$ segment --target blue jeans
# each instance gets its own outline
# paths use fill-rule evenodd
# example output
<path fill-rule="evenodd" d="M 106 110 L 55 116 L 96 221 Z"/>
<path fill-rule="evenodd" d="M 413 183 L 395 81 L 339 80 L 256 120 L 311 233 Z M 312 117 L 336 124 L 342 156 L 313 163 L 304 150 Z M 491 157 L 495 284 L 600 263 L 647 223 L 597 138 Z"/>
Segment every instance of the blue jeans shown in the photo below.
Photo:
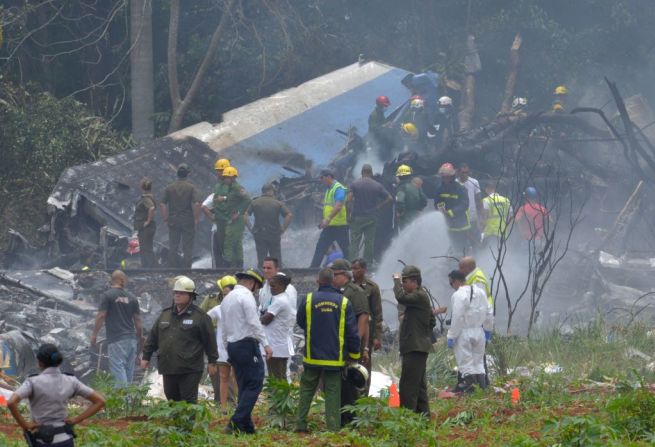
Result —
<path fill-rule="evenodd" d="M 255 339 L 247 338 L 242 340 L 228 344 L 227 348 L 229 360 L 234 368 L 238 389 L 238 403 L 230 422 L 233 428 L 238 430 L 243 433 L 255 433 L 255 428 L 251 416 L 254 406 L 263 387 L 264 377 L 264 364 L 260 352 L 259 344 Z"/>
<path fill-rule="evenodd" d="M 135 338 L 130 338 L 117 341 L 108 344 L 109 370 L 114 379 L 120 384 L 128 385 L 132 382 L 137 352 L 137 342 Z"/>

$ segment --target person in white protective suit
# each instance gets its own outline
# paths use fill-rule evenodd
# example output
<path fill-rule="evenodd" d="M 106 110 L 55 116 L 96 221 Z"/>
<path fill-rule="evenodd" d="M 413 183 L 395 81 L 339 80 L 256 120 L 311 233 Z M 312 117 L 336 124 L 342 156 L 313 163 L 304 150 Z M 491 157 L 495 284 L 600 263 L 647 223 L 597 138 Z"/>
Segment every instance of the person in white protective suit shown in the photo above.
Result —
<path fill-rule="evenodd" d="M 481 388 L 485 388 L 487 384 L 485 376 L 484 359 L 486 341 L 490 338 L 493 327 L 493 310 L 488 302 L 485 291 L 476 285 L 466 285 L 466 275 L 457 269 L 448 274 L 450 286 L 455 290 L 451 299 L 452 319 L 447 335 L 448 348 L 453 349 L 457 363 L 460 376 L 455 392 L 472 391 L 474 385 L 478 384 Z"/>

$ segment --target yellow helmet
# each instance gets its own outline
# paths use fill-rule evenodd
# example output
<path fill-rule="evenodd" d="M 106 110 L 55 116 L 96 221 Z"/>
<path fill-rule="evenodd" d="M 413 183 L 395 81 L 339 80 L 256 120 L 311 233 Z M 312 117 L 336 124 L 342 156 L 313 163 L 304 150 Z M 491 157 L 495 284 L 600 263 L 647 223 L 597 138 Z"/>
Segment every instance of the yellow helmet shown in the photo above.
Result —
<path fill-rule="evenodd" d="M 226 275 L 216 281 L 217 284 L 221 290 L 228 286 L 234 286 L 238 283 L 235 277 L 231 275 Z"/>
<path fill-rule="evenodd" d="M 215 170 L 223 170 L 226 168 L 231 166 L 230 161 L 227 159 L 220 159 L 215 162 L 214 167 Z"/>
<path fill-rule="evenodd" d="M 238 172 L 236 168 L 232 166 L 227 166 L 223 171 L 222 176 L 225 177 L 238 177 Z"/>
<path fill-rule="evenodd" d="M 564 110 L 564 108 L 562 104 L 560 103 L 555 103 L 552 108 L 553 111 L 558 112 L 563 112 Z"/>
<path fill-rule="evenodd" d="M 412 136 L 416 136 L 418 134 L 418 130 L 416 126 L 412 123 L 407 122 L 409 123 L 403 123 L 401 126 L 402 131 Z"/>
<path fill-rule="evenodd" d="M 398 167 L 396 174 L 397 177 L 407 176 L 412 174 L 412 169 L 410 166 L 406 165 L 403 164 Z"/>
<path fill-rule="evenodd" d="M 566 95 L 568 94 L 568 90 L 565 85 L 560 85 L 556 87 L 554 91 L 554 95 Z"/>

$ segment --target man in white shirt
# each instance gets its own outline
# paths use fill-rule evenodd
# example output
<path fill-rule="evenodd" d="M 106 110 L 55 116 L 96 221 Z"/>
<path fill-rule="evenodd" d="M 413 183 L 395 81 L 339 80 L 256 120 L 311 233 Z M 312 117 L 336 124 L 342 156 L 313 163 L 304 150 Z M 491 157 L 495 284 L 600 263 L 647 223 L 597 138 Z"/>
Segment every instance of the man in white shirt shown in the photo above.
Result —
<path fill-rule="evenodd" d="M 286 380 L 287 374 L 287 363 L 289 358 L 294 355 L 294 351 L 291 338 L 292 330 L 295 323 L 296 315 L 296 311 L 291 304 L 290 299 L 285 290 L 290 284 L 290 278 L 282 273 L 278 273 L 267 281 L 273 295 L 272 300 L 266 311 L 260 318 L 261 323 L 264 325 L 266 334 L 273 351 L 272 358 L 267 360 L 267 367 L 269 376 L 279 380 Z"/>
<path fill-rule="evenodd" d="M 481 189 L 477 179 L 470 177 L 470 167 L 465 163 L 461 163 L 458 170 L 458 175 L 456 181 L 460 184 L 465 187 L 468 193 L 469 205 L 469 214 L 471 229 L 469 235 L 473 249 L 475 250 L 480 243 L 481 233 L 480 235 L 479 221 L 478 216 L 482 214 L 482 206 Z"/>
<path fill-rule="evenodd" d="M 270 288 L 269 281 L 274 276 L 281 273 L 279 269 L 279 259 L 272 257 L 265 257 L 262 266 L 263 275 L 266 281 L 264 283 L 261 290 L 259 292 L 259 308 L 261 315 L 265 314 L 271 303 L 273 295 Z M 297 291 L 293 285 L 289 284 L 285 291 L 289 298 L 290 303 L 295 312 L 297 308 Z"/>
<path fill-rule="evenodd" d="M 251 415 L 263 386 L 264 376 L 264 366 L 259 346 L 263 345 L 267 360 L 272 357 L 272 350 L 259 319 L 254 293 L 260 289 L 264 280 L 262 275 L 256 268 L 235 274 L 238 282 L 232 292 L 225 297 L 221 305 L 221 312 L 223 327 L 222 340 L 227 349 L 229 361 L 234 368 L 238 387 L 238 404 L 225 430 L 228 433 L 237 432 L 251 434 L 255 433 L 255 428 Z"/>

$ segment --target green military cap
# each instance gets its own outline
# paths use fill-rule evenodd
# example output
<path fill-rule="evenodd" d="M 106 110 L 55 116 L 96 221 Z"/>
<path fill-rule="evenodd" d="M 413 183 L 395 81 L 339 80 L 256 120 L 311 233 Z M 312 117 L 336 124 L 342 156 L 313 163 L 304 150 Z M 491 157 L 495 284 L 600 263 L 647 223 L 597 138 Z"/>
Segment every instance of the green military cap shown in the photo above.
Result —
<path fill-rule="evenodd" d="M 188 174 L 191 170 L 188 164 L 184 163 L 183 163 L 179 165 L 177 169 L 177 173 L 180 175 L 188 175 Z"/>
<path fill-rule="evenodd" d="M 402 277 L 405 278 L 420 278 L 421 276 L 421 270 L 417 267 L 412 265 L 408 265 L 403 268 L 402 273 Z"/>
<path fill-rule="evenodd" d="M 331 264 L 330 268 L 334 271 L 350 271 L 351 269 L 351 265 L 349 261 L 345 259 L 337 259 Z"/>

